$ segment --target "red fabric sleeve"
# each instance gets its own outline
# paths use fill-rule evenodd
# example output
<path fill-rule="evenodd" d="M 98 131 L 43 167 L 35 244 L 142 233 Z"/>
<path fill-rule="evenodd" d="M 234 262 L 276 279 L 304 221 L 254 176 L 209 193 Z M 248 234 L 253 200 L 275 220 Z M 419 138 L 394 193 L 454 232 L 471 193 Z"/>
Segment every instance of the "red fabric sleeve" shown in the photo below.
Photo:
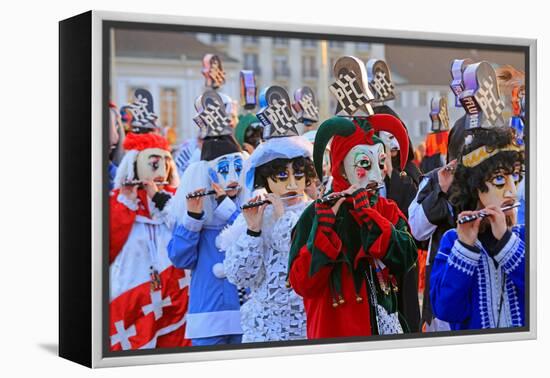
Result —
<path fill-rule="evenodd" d="M 118 191 L 114 191 L 110 198 L 110 234 L 109 257 L 109 263 L 112 263 L 120 252 L 127 240 L 135 220 L 136 216 L 136 212 L 131 210 L 117 200 L 118 195 Z"/>
<path fill-rule="evenodd" d="M 315 297 L 321 294 L 327 286 L 329 275 L 332 267 L 328 266 L 321 268 L 314 276 L 310 276 L 309 273 L 311 262 L 311 254 L 306 245 L 304 245 L 300 251 L 298 256 L 294 261 L 291 267 L 289 277 L 292 288 L 301 296 L 305 298 Z"/>
<path fill-rule="evenodd" d="M 380 259 L 385 256 L 389 245 L 392 233 L 392 223 L 381 215 L 378 211 L 372 208 L 367 208 L 362 210 L 363 214 L 367 216 L 369 220 L 371 220 L 380 228 L 381 234 L 376 240 L 370 247 L 368 252 L 374 257 Z"/>

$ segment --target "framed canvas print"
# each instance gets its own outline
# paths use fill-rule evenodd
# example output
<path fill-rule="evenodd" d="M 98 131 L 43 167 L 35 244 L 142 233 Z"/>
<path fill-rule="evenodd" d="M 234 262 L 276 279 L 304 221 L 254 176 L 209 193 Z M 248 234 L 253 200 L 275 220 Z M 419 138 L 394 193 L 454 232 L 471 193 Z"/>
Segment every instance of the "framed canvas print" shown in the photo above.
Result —
<path fill-rule="evenodd" d="M 91 367 L 112 366 L 527 339 L 536 338 L 536 169 L 535 155 L 536 40 L 285 24 L 91 11 L 60 22 L 60 356 Z"/>

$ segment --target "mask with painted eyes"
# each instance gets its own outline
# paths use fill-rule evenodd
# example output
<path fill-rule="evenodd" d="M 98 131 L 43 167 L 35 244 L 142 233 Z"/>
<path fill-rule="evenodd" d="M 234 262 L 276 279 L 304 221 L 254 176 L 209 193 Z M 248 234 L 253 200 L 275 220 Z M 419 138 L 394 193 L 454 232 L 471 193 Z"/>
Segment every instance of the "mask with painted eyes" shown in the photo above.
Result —
<path fill-rule="evenodd" d="M 271 192 L 280 196 L 291 195 L 303 195 L 306 185 L 306 176 L 304 170 L 294 170 L 293 163 L 288 163 L 285 169 L 283 169 L 276 173 L 274 178 L 268 177 L 267 180 L 268 185 Z"/>
<path fill-rule="evenodd" d="M 239 182 L 239 178 L 243 168 L 243 157 L 241 153 L 234 153 L 221 156 L 208 162 L 209 169 L 209 173 L 211 180 L 219 185 L 223 188 L 225 188 L 231 185 Z"/>
<path fill-rule="evenodd" d="M 499 207 L 502 207 L 513 203 L 517 201 L 517 188 L 523 177 L 521 164 L 517 162 L 512 169 L 501 168 L 494 171 L 486 182 L 486 185 L 488 189 L 486 192 L 478 191 L 480 203 L 482 208 L 492 205 Z"/>
<path fill-rule="evenodd" d="M 137 178 L 141 181 L 147 181 L 164 182 L 169 180 L 171 155 L 167 150 L 157 148 L 149 148 L 139 152 L 136 161 Z"/>
<path fill-rule="evenodd" d="M 358 145 L 352 148 L 345 157 L 343 164 L 345 174 L 349 183 L 361 187 L 365 187 L 370 183 L 374 182 L 381 184 L 383 180 L 383 173 L 386 156 L 383 145 L 379 143 L 372 145 Z"/>

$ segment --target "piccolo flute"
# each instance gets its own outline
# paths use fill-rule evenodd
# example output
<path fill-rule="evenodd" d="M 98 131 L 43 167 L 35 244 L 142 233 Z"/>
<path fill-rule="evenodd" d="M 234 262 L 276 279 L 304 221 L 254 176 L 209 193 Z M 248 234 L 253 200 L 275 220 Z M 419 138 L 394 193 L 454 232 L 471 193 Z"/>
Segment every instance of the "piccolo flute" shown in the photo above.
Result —
<path fill-rule="evenodd" d="M 241 206 L 241 209 L 244 210 L 252 208 L 261 206 L 265 204 L 269 204 L 272 202 L 267 199 L 266 199 L 258 201 L 245 203 L 245 204 Z M 299 194 L 280 198 L 282 200 L 288 200 L 303 196 L 304 195 L 297 195 Z"/>
<path fill-rule="evenodd" d="M 323 204 L 327 203 L 331 203 L 336 201 L 344 197 L 348 197 L 352 195 L 347 193 L 341 192 L 337 192 L 335 193 L 331 193 L 323 197 L 319 200 L 319 203 Z M 374 185 L 376 186 L 367 186 L 365 189 L 370 192 L 372 191 L 376 191 L 382 188 L 385 185 L 379 184 Z"/>
<path fill-rule="evenodd" d="M 209 191 L 199 192 L 195 192 L 189 193 L 186 195 L 186 199 L 190 199 L 200 197 L 212 195 L 216 194 L 216 191 L 214 190 L 207 190 Z M 240 186 L 235 186 L 237 187 L 228 187 L 224 188 L 224 191 L 237 190 L 241 189 L 240 188 Z"/>
<path fill-rule="evenodd" d="M 465 216 L 461 218 L 457 221 L 458 224 L 462 224 L 470 222 L 475 220 L 479 218 L 484 218 L 488 216 L 488 214 L 482 211 L 478 213 L 473 215 Z M 505 206 L 501 208 L 501 211 L 506 211 L 519 207 L 521 204 L 519 202 L 513 203 L 515 204 Z"/>
<path fill-rule="evenodd" d="M 146 183 L 140 180 L 129 180 L 131 181 L 127 181 L 123 182 L 123 186 L 136 186 L 143 185 Z M 154 181 L 155 184 L 160 185 L 169 185 L 169 182 L 167 181 Z"/>

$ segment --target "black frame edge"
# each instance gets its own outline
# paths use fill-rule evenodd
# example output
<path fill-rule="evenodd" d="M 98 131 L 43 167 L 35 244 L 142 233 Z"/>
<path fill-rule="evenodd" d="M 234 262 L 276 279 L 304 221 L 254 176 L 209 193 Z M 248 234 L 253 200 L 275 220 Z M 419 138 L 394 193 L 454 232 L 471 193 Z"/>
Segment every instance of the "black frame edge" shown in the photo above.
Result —
<path fill-rule="evenodd" d="M 59 22 L 59 356 L 88 367 L 92 367 L 92 356 L 91 255 L 92 249 L 91 228 L 92 222 L 91 205 L 91 141 L 92 123 L 91 118 L 92 106 L 91 102 L 92 84 L 92 11 L 84 13 Z"/>

